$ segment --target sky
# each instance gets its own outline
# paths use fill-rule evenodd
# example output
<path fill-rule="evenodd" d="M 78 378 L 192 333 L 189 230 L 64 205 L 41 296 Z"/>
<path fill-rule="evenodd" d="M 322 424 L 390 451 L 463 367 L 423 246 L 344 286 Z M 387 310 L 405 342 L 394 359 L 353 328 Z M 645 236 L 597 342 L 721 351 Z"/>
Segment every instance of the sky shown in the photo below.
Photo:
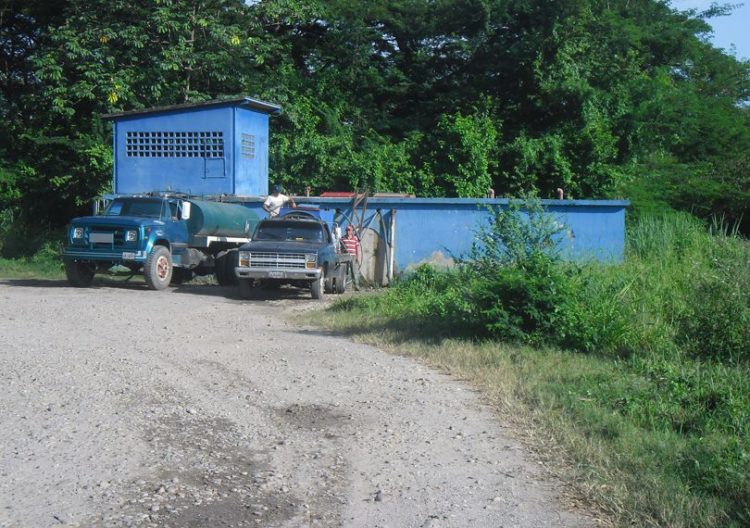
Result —
<path fill-rule="evenodd" d="M 735 54 L 737 58 L 750 60 L 750 0 L 745 0 L 743 5 L 734 9 L 731 16 L 708 19 L 714 30 L 714 34 L 711 40 L 715 46 Z M 700 10 L 708 9 L 714 1 L 708 0 L 672 0 L 672 7 L 682 10 L 694 8 Z M 740 1 L 719 1 L 718 4 L 733 3 L 739 4 Z M 732 46 L 736 47 L 733 53 Z"/>

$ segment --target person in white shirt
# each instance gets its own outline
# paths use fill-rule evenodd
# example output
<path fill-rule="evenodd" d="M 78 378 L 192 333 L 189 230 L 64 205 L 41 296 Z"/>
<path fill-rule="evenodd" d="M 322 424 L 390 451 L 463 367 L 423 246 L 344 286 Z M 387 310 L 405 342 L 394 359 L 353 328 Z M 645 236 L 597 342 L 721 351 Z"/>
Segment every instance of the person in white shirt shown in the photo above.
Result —
<path fill-rule="evenodd" d="M 278 215 L 281 208 L 288 202 L 293 207 L 297 207 L 292 197 L 281 194 L 281 189 L 280 185 L 274 185 L 272 192 L 267 198 L 263 204 L 263 208 L 272 218 Z"/>

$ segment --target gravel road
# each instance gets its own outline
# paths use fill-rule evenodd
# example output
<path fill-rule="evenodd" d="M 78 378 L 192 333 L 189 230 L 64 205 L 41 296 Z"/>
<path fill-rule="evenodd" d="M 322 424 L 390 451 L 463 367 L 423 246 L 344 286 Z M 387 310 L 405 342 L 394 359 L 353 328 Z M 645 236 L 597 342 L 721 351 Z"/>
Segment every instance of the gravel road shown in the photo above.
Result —
<path fill-rule="evenodd" d="M 202 527 L 247 526 L 282 527 L 574 527 L 595 525 L 593 518 L 566 509 L 558 499 L 559 485 L 547 479 L 470 387 L 416 362 L 294 323 L 295 315 L 315 304 L 304 295 L 283 292 L 267 300 L 240 301 L 232 288 L 202 285 L 150 292 L 141 284 L 97 282 L 91 289 L 72 289 L 63 281 L 0 280 L 0 527 Z"/>

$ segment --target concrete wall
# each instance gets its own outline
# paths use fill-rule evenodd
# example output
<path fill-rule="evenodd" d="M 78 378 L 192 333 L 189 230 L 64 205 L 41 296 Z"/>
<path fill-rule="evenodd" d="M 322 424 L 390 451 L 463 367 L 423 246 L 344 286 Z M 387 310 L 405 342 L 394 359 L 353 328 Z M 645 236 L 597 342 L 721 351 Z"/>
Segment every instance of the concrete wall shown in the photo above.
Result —
<path fill-rule="evenodd" d="M 364 213 L 362 241 L 366 258 L 363 264 L 363 275 L 372 282 L 387 283 L 388 267 L 388 247 L 392 214 L 395 218 L 394 249 L 394 275 L 425 261 L 440 265 L 450 263 L 452 255 L 463 255 L 470 249 L 475 231 L 489 219 L 488 207 L 508 207 L 508 199 L 464 199 L 370 198 Z M 624 257 L 626 201 L 582 200 L 542 200 L 543 205 L 565 228 L 560 244 L 564 257 L 577 260 L 621 261 Z M 325 217 L 334 218 L 344 228 L 348 223 L 360 224 L 362 209 L 353 212 L 351 199 L 310 197 L 297 199 L 298 203 L 320 206 Z M 243 202 L 263 214 L 260 200 L 247 199 Z"/>

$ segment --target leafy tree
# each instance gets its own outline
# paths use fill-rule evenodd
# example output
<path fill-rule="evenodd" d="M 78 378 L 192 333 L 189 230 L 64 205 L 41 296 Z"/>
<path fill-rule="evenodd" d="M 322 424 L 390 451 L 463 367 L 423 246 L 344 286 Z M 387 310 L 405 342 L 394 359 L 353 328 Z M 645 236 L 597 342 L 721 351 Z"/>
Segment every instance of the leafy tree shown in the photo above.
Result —
<path fill-rule="evenodd" d="M 708 18 L 726 14 L 731 7 L 715 6 L 706 11 L 676 11 L 667 1 L 613 2 L 600 0 L 386 0 L 377 3 L 354 0 L 186 0 L 67 0 L 54 5 L 40 0 L 8 1 L 0 9 L 0 113 L 6 125 L 0 132 L 0 205 L 16 200 L 25 219 L 57 226 L 85 208 L 89 199 L 109 185 L 111 161 L 108 126 L 100 121 L 103 113 L 209 99 L 227 95 L 250 94 L 282 104 L 284 114 L 272 122 L 271 176 L 294 191 L 363 188 L 431 196 L 481 196 L 492 186 L 500 196 L 535 191 L 547 198 L 560 186 L 572 197 L 609 197 L 625 188 L 649 188 L 670 178 L 653 179 L 647 160 L 670 159 L 693 177 L 689 193 L 670 194 L 673 207 L 685 207 L 714 193 L 742 196 L 742 155 L 750 145 L 750 123 L 744 102 L 750 98 L 750 65 L 710 46 Z M 712 212 L 739 211 L 747 202 L 710 200 Z M 711 185 L 701 186 L 697 177 L 709 178 Z M 41 211 L 37 204 L 55 204 Z"/>

